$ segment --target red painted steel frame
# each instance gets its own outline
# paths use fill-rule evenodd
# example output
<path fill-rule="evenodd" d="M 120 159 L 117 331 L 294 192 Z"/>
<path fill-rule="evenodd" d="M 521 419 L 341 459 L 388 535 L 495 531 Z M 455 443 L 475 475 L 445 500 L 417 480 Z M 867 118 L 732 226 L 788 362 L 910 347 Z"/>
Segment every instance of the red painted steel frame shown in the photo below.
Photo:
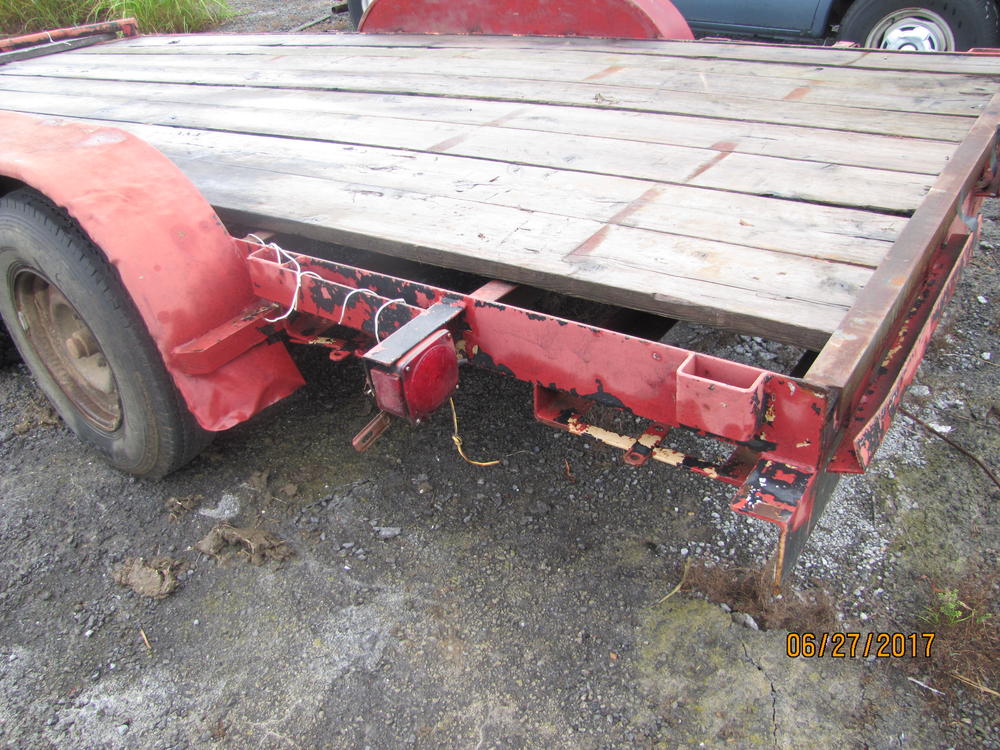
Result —
<path fill-rule="evenodd" d="M 669 0 L 494 0 L 490 2 L 479 0 L 375 0 L 368 8 L 359 25 L 359 31 L 371 33 L 411 33 L 610 37 L 615 38 L 692 40 L 693 36 L 684 18 Z"/>
<path fill-rule="evenodd" d="M 535 415 L 545 423 L 620 448 L 627 463 L 640 464 L 650 459 L 685 468 L 738 487 L 732 510 L 778 525 L 780 537 L 775 570 L 777 582 L 792 567 L 831 494 L 839 472 L 863 470 L 880 441 L 978 236 L 980 196 L 962 203 L 942 245 L 902 317 L 877 370 L 871 373 L 853 399 L 855 406 L 850 420 L 837 419 L 836 394 L 800 379 L 506 304 L 502 299 L 514 287 L 496 280 L 467 295 L 334 262 L 296 255 L 295 263 L 279 261 L 271 250 L 251 242 L 239 242 L 248 259 L 255 288 L 261 296 L 286 308 L 298 294 L 298 310 L 321 321 L 311 327 L 321 332 L 337 323 L 360 332 L 369 342 L 355 341 L 342 353 L 365 357 L 382 350 L 381 365 L 392 365 L 392 357 L 383 356 L 388 341 L 372 348 L 374 310 L 398 309 L 381 330 L 403 339 L 398 358 L 429 334 L 446 329 L 455 337 L 458 354 L 472 364 L 535 384 Z M 672 428 L 683 428 L 733 445 L 731 457 L 717 464 L 679 453 L 661 445 Z M 651 422 L 639 437 L 623 436 L 587 422 L 587 414 L 595 404 L 623 409 Z M 413 339 L 406 339 L 406 330 L 418 328 L 421 320 L 441 308 L 462 310 L 436 327 L 425 325 Z M 298 276 L 295 265 L 314 276 Z"/>
<path fill-rule="evenodd" d="M 237 241 L 246 254 L 255 290 L 261 297 L 287 308 L 297 292 L 297 311 L 323 320 L 322 328 L 338 324 L 374 337 L 373 316 L 379 307 L 397 314 L 382 317 L 379 329 L 382 336 L 401 329 L 443 302 L 462 308 L 462 315 L 447 326 L 455 335 L 459 352 L 472 364 L 587 401 L 623 409 L 660 424 L 681 427 L 712 435 L 782 462 L 802 466 L 815 466 L 821 457 L 822 431 L 829 407 L 825 394 L 794 378 L 680 348 L 512 306 L 476 293 L 466 295 L 351 266 L 295 254 L 301 277 L 292 262 L 278 262 L 272 250 L 247 240 Z"/>
<path fill-rule="evenodd" d="M 831 470 L 849 473 L 862 473 L 868 466 L 889 427 L 906 389 L 913 379 L 946 305 L 953 295 L 961 272 L 970 258 L 978 237 L 977 233 L 954 238 L 934 256 L 927 278 L 906 315 L 890 338 L 891 346 L 859 400 L 856 410 L 848 427 L 848 434 L 831 463 Z"/>
<path fill-rule="evenodd" d="M 282 345 L 255 345 L 203 372 L 184 371 L 173 351 L 260 303 L 251 286 L 246 264 L 211 207 L 178 168 L 153 147 L 123 131 L 0 111 L 0 175 L 37 190 L 68 211 L 115 266 L 191 412 L 206 430 L 224 430 L 250 417 L 262 409 L 288 395 L 304 382 Z"/>
<path fill-rule="evenodd" d="M 779 525 L 781 536 L 779 575 L 792 565 L 829 493 L 830 482 L 823 469 L 831 445 L 833 401 L 825 391 L 811 387 L 800 379 L 506 304 L 502 298 L 514 287 L 495 280 L 468 295 L 305 255 L 278 256 L 273 248 L 241 239 L 256 293 L 286 310 L 294 300 L 299 317 L 292 334 L 294 340 L 331 346 L 336 359 L 352 355 L 364 358 L 381 406 L 414 421 L 392 366 L 445 330 L 456 340 L 456 354 L 473 365 L 535 384 L 535 415 L 546 424 L 619 447 L 628 463 L 639 464 L 649 459 L 688 469 L 739 488 L 732 510 Z M 716 464 L 660 445 L 672 428 L 683 428 L 733 445 L 731 457 Z M 623 436 L 588 423 L 585 416 L 595 404 L 623 409 L 651 423 L 639 437 Z M 221 349 L 237 354 L 240 340 L 227 325 L 204 337 L 220 343 L 189 354 L 189 367 L 197 367 L 203 358 L 218 357 Z M 361 340 L 334 333 L 338 328 L 354 330 Z M 393 311 L 378 323 L 379 345 L 374 321 L 380 311 Z M 438 404 L 445 399 L 447 388 L 434 395 Z M 300 331 L 312 330 L 311 339 Z"/>

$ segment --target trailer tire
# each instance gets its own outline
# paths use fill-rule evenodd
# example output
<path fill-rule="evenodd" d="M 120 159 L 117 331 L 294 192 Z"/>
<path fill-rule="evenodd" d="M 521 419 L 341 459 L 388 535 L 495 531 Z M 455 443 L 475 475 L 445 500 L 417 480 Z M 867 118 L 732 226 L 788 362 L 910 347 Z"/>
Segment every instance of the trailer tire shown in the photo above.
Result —
<path fill-rule="evenodd" d="M 1 319 L 0 322 L 0 367 L 20 361 L 15 347 Z"/>
<path fill-rule="evenodd" d="M 838 35 L 839 41 L 853 41 L 864 47 L 929 51 L 961 51 L 976 47 L 1000 47 L 1000 16 L 995 0 L 855 0 L 843 17 Z"/>
<path fill-rule="evenodd" d="M 113 266 L 73 219 L 37 191 L 22 188 L 0 199 L 0 315 L 26 364 L 64 421 L 83 441 L 101 452 L 114 467 L 139 477 L 159 478 L 185 464 L 207 444 L 212 435 L 199 427 L 180 396 L 142 320 Z"/>

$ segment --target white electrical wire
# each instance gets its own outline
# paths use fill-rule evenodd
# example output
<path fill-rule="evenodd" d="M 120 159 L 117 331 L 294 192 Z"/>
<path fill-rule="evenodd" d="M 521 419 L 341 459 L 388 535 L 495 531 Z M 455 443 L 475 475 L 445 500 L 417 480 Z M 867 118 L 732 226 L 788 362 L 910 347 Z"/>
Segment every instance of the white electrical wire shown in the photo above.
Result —
<path fill-rule="evenodd" d="M 360 293 L 378 296 L 375 292 L 367 289 L 357 288 L 348 293 L 343 300 L 341 313 L 337 325 L 342 325 L 347 309 L 347 304 L 351 297 Z"/>
<path fill-rule="evenodd" d="M 295 257 L 272 241 L 265 246 L 276 251 L 276 260 L 280 266 L 287 262 L 292 265 L 295 276 L 295 286 L 290 305 L 284 314 L 275 318 L 265 318 L 266 321 L 272 323 L 287 319 L 292 313 L 296 311 L 302 284 L 302 277 L 307 276 L 321 280 L 321 276 L 314 272 L 302 270 L 301 266 Z M 254 235 L 248 235 L 255 237 L 259 242 L 259 238 Z"/>
<path fill-rule="evenodd" d="M 260 245 L 275 250 L 277 263 L 282 266 L 286 261 L 292 265 L 295 276 L 295 288 L 291 302 L 286 312 L 282 315 L 275 318 L 265 318 L 266 321 L 271 323 L 286 319 L 296 310 L 301 289 L 303 276 L 307 276 L 321 280 L 321 276 L 314 272 L 301 270 L 301 266 L 295 257 L 274 242 L 266 243 L 257 235 L 251 233 L 246 236 L 252 238 Z M 381 343 L 381 337 L 379 331 L 379 321 L 382 311 L 390 305 L 397 303 L 405 303 L 405 299 L 397 298 L 387 301 L 378 308 L 374 317 L 374 329 L 376 341 Z M 347 308 L 347 303 L 353 295 L 361 293 L 380 297 L 377 293 L 367 289 L 357 288 L 348 293 L 343 300 L 341 312 L 337 325 L 342 325 Z"/>
<path fill-rule="evenodd" d="M 374 330 L 377 343 L 381 343 L 381 337 L 379 333 L 379 321 L 380 315 L 385 308 L 394 303 L 405 303 L 405 300 L 401 298 L 395 298 L 397 299 L 390 300 L 384 303 L 377 311 L 374 317 Z"/>

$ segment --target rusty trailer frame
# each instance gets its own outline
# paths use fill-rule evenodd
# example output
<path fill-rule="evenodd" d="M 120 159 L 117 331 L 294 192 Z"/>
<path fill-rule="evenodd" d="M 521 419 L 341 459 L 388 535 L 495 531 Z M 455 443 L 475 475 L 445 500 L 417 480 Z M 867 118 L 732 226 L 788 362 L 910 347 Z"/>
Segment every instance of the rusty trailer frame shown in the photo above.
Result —
<path fill-rule="evenodd" d="M 256 294 L 271 305 L 257 308 L 177 350 L 186 372 L 206 371 L 281 332 L 292 342 L 326 346 L 335 362 L 354 357 L 363 363 L 381 414 L 356 437 L 355 447 L 366 449 L 387 425 L 386 412 L 417 424 L 447 399 L 458 379 L 457 364 L 428 363 L 427 350 L 445 349 L 473 366 L 532 383 L 535 418 L 547 425 L 621 449 L 626 464 L 637 466 L 651 460 L 692 471 L 736 488 L 730 507 L 735 512 L 777 525 L 780 534 L 774 572 L 777 587 L 792 569 L 842 473 L 863 473 L 876 451 L 979 238 L 982 199 L 996 195 L 998 143 L 995 127 L 990 138 L 981 137 L 982 151 L 968 149 L 974 178 L 962 182 L 962 194 L 933 207 L 942 224 L 915 256 L 891 259 L 890 268 L 905 266 L 907 283 L 896 283 L 892 300 L 885 293 L 861 302 L 845 322 L 841 340 L 852 330 L 863 334 L 848 344 L 824 348 L 799 378 L 504 303 L 517 286 L 496 280 L 466 294 L 300 253 L 279 253 L 256 235 L 234 240 L 247 261 Z M 693 432 L 731 446 L 729 458 L 714 463 L 664 445 L 673 429 Z M 595 405 L 618 408 L 649 422 L 640 435 L 622 435 L 586 421 Z M 430 366 L 435 386 L 428 405 L 415 408 L 406 394 L 410 374 Z M 861 330 L 866 305 L 901 310 L 889 323 L 885 317 Z M 296 317 L 268 323 L 268 318 L 294 302 Z M 831 383 L 828 374 L 851 357 L 858 361 Z M 952 164 L 949 172 L 963 172 L 970 164 Z M 958 179 L 947 172 L 940 180 L 950 183 Z M 340 332 L 335 338 L 328 335 L 331 324 Z"/>
<path fill-rule="evenodd" d="M 333 362 L 356 358 L 364 366 L 371 390 L 381 412 L 354 440 L 359 450 L 369 447 L 395 416 L 417 424 L 447 401 L 459 381 L 459 361 L 533 384 L 535 418 L 551 427 L 598 441 L 621 451 L 624 462 L 635 467 L 653 461 L 689 470 L 733 487 L 731 510 L 776 525 L 781 533 L 774 568 L 776 586 L 788 575 L 829 499 L 840 473 L 862 473 L 874 456 L 980 235 L 982 199 L 997 195 L 1000 97 L 995 95 L 827 344 L 790 376 L 523 307 L 510 301 L 519 287 L 497 279 L 463 292 L 278 247 L 263 233 L 233 238 L 205 213 L 207 205 L 153 149 L 132 138 L 100 146 L 115 150 L 82 152 L 75 144 L 93 141 L 93 128 L 62 126 L 35 172 L 21 162 L 3 167 L 8 184 L 30 184 L 64 205 L 115 263 L 128 251 L 115 233 L 137 207 L 128 200 L 98 208 L 39 175 L 59 164 L 80 175 L 84 192 L 116 177 L 94 173 L 112 154 L 116 164 L 139 163 L 144 173 L 133 196 L 170 188 L 179 212 L 198 215 L 198 230 L 225 252 L 236 251 L 232 273 L 249 279 L 246 296 L 213 309 L 209 329 L 156 327 L 156 310 L 141 310 L 176 382 L 191 406 L 197 399 L 185 385 L 237 363 L 249 353 L 274 352 L 266 367 L 284 373 L 283 385 L 265 398 L 263 386 L 245 416 L 286 395 L 298 384 L 281 342 L 324 346 Z M 669 448 L 669 434 L 675 430 L 692 432 L 728 445 L 728 458 L 715 462 Z M 34 44 L 111 33 L 135 34 L 134 21 L 6 41 L 0 49 L 8 54 Z M 640 435 L 619 434 L 587 420 L 596 405 L 622 410 L 646 422 Z M 129 289 L 141 288 L 152 267 L 130 268 L 119 266 Z M 1 123 L 30 143 L 34 124 L 11 116 Z M 173 280 L 183 285 L 183 270 Z"/>

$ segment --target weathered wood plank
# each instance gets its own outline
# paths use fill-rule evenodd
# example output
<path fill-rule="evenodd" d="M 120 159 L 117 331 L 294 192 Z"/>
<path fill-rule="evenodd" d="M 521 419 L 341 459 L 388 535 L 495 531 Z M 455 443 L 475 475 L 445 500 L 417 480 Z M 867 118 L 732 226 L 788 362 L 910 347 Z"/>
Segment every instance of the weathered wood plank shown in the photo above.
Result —
<path fill-rule="evenodd" d="M 933 186 L 931 193 L 908 223 L 886 258 L 879 267 L 826 347 L 816 359 L 808 373 L 811 381 L 852 395 L 884 355 L 888 334 L 912 302 L 911 296 L 923 281 L 925 268 L 946 239 L 953 223 L 964 212 L 963 204 L 996 156 L 1000 123 L 1000 93 L 992 97 L 986 110 Z M 855 405 L 850 398 L 837 403 L 838 414 L 845 419 Z"/>
<path fill-rule="evenodd" d="M 224 215 L 312 237 L 820 348 L 857 299 L 905 221 L 884 212 L 913 212 L 981 110 L 1000 71 L 997 61 L 962 67 L 963 56 L 921 63 L 928 70 L 896 79 L 893 66 L 908 56 L 768 46 L 599 40 L 327 36 L 258 38 L 199 37 L 119 43 L 0 68 L 1 107 L 119 124 L 159 147 L 183 169 Z"/>
<path fill-rule="evenodd" d="M 557 291 L 772 337 L 814 347 L 821 346 L 846 312 L 846 306 L 834 303 L 813 284 L 806 300 L 785 291 L 776 291 L 773 282 L 763 279 L 762 289 L 746 289 L 745 279 L 708 281 L 658 269 L 624 266 L 600 257 L 578 261 L 564 256 L 602 230 L 603 224 L 525 212 L 477 212 L 476 226 L 471 226 L 461 206 L 448 206 L 442 200 L 413 201 L 411 197 L 387 194 L 368 196 L 354 192 L 338 193 L 328 181 L 282 174 L 198 160 L 192 163 L 178 162 L 216 207 L 262 227 L 299 234 L 514 281 L 541 285 Z M 865 283 L 867 269 L 838 265 L 836 281 L 824 272 L 819 276 L 845 297 Z M 707 258 L 691 257 L 679 246 L 670 251 L 671 269 L 699 262 L 705 270 L 723 260 L 709 251 Z M 826 269 L 817 267 L 788 272 L 794 276 L 787 288 Z M 286 205 L 275 205 L 274 194 L 284 194 Z M 559 237 L 559 251 L 552 252 L 550 239 Z M 386 203 L 396 218 L 386 222 Z M 730 268 L 746 276 L 743 264 Z M 787 267 L 784 260 L 772 267 Z M 622 239 L 626 248 L 633 240 Z"/>
<path fill-rule="evenodd" d="M 165 54 L 129 54 L 128 59 L 133 66 L 164 65 L 174 67 L 259 69 L 343 73 L 362 71 L 375 75 L 399 75 L 419 70 L 422 75 L 449 76 L 460 70 L 463 77 L 540 81 L 548 83 L 597 83 L 603 87 L 621 87 L 659 92 L 681 92 L 701 94 L 724 93 L 746 99 L 805 102 L 857 109 L 872 109 L 905 112 L 977 116 L 984 100 L 983 83 L 963 89 L 962 80 L 949 87 L 902 90 L 897 86 L 863 85 L 865 71 L 833 70 L 842 77 L 850 73 L 852 79 L 837 85 L 823 80 L 814 67 L 761 65 L 755 73 L 750 63 L 713 64 L 715 71 L 689 63 L 702 61 L 671 60 L 671 65 L 657 69 L 646 66 L 565 61 L 562 53 L 525 59 L 482 59 L 474 52 L 442 60 L 437 50 L 390 50 L 393 54 L 371 55 L 352 49 L 338 55 L 327 49 L 312 50 L 321 54 L 292 55 L 207 53 Z M 98 52 L 85 56 L 86 64 L 121 66 L 121 54 L 102 54 Z"/>
<path fill-rule="evenodd" d="M 353 46 L 415 48 L 522 49 L 564 49 L 605 53 L 651 55 L 807 65 L 844 66 L 884 70 L 936 72 L 937 73 L 1000 76 L 1000 59 L 987 56 L 973 56 L 950 53 L 917 53 L 877 51 L 860 49 L 838 49 L 816 46 L 777 45 L 739 42 L 725 42 L 575 38 L 504 37 L 429 35 L 309 34 L 258 34 L 245 35 L 150 36 L 116 42 L 116 46 L 151 47 L 176 45 L 191 46 L 209 46 L 220 43 L 247 46 L 291 47 L 308 46 Z"/>
<path fill-rule="evenodd" d="M 593 82 L 553 82 L 500 78 L 481 78 L 458 75 L 428 75 L 421 73 L 376 74 L 364 71 L 334 73 L 323 70 L 275 70 L 232 58 L 220 60 L 218 67 L 206 63 L 198 67 L 164 55 L 150 66 L 122 65 L 119 56 L 80 56 L 70 59 L 71 53 L 56 59 L 45 58 L 0 68 L 0 75 L 15 74 L 128 81 L 337 90 L 539 103 L 689 115 L 710 118 L 771 123 L 907 137 L 959 141 L 972 124 L 972 117 L 897 112 L 795 101 L 776 102 L 727 94 L 663 91 Z"/>
<path fill-rule="evenodd" d="M 399 119 L 296 111 L 294 118 L 281 111 L 234 107 L 222 107 L 123 100 L 114 105 L 101 100 L 59 95 L 6 92 L 5 105 L 9 109 L 84 117 L 99 117 L 118 122 L 142 121 L 212 130 L 247 132 L 321 140 L 350 130 L 352 142 L 427 152 L 447 153 L 504 162 L 632 178 L 681 185 L 687 184 L 729 191 L 876 210 L 905 212 L 916 209 L 933 179 L 929 176 L 736 153 L 733 141 L 722 141 L 707 150 L 573 135 L 518 131 L 508 127 L 453 125 Z"/>
<path fill-rule="evenodd" d="M 938 174 L 955 147 L 949 142 L 855 133 L 848 139 L 841 132 L 782 125 L 727 120 L 721 121 L 683 116 L 525 103 L 516 105 L 500 102 L 400 95 L 223 86 L 188 85 L 22 76 L 1 76 L 0 90 L 102 97 L 102 102 L 113 103 L 123 98 L 159 102 L 166 108 L 173 102 L 215 106 L 237 106 L 296 112 L 335 112 L 346 116 L 391 117 L 452 124 L 485 125 L 701 148 L 709 148 L 720 142 L 732 142 L 734 152 L 923 174 Z M 346 140 L 354 127 L 340 137 Z"/>
<path fill-rule="evenodd" d="M 872 267 L 878 264 L 906 219 L 808 203 L 787 202 L 710 190 L 529 167 L 515 167 L 481 160 L 434 154 L 422 154 L 285 139 L 268 139 L 267 152 L 277 170 L 312 177 L 324 177 L 377 190 L 393 189 L 505 206 L 527 211 L 545 207 L 548 212 L 719 242 Z M 161 128 L 129 128 L 167 152 L 191 160 L 207 153 L 233 160 L 261 149 L 261 140 L 255 136 Z"/>
<path fill-rule="evenodd" d="M 239 45 L 143 48 L 108 46 L 90 52 L 103 55 L 129 55 L 131 59 L 149 59 L 150 55 L 213 56 L 241 56 L 257 59 L 261 65 L 303 67 L 322 59 L 324 69 L 365 70 L 384 72 L 412 70 L 417 59 L 423 73 L 452 73 L 458 65 L 463 75 L 560 80 L 583 81 L 600 79 L 609 84 L 684 91 L 739 92 L 741 96 L 783 100 L 789 97 L 805 101 L 881 109 L 952 114 L 978 114 L 993 83 L 980 77 L 916 73 L 901 77 L 895 71 L 877 71 L 843 67 L 823 67 L 696 58 L 611 54 L 570 50 L 496 49 L 355 47 L 325 47 L 303 46 L 282 48 L 277 54 L 273 48 Z"/>
<path fill-rule="evenodd" d="M 177 135 L 178 129 L 133 125 L 129 129 L 164 150 L 220 211 L 237 213 L 260 228 L 294 229 L 311 237 L 520 282 L 527 282 L 570 293 L 796 342 L 801 345 L 818 346 L 832 330 L 870 274 L 870 269 L 618 226 L 595 221 L 500 206 L 479 205 L 473 213 L 468 201 L 307 176 L 288 171 L 296 167 L 274 157 L 269 138 L 257 136 L 258 148 L 217 152 L 200 145 L 192 157 L 158 141 L 156 131 Z M 640 252 L 619 270 L 616 259 L 601 254 L 629 246 L 669 248 L 670 263 L 664 266 L 658 257 L 646 264 Z M 780 268 L 788 275 L 780 289 L 764 271 Z M 588 250 L 599 245 L 598 251 L 588 258 Z"/>
<path fill-rule="evenodd" d="M 7 52 L 0 53 L 0 66 L 13 62 L 36 58 L 91 46 L 115 38 L 115 34 L 101 34 L 92 36 L 63 40 L 14 50 Z"/>
<path fill-rule="evenodd" d="M 506 164 L 449 155 L 429 154 L 282 138 L 267 141 L 268 155 L 290 173 L 326 177 L 349 183 L 363 184 L 375 191 L 388 188 L 531 210 L 545 205 L 550 212 L 721 242 L 872 267 L 876 266 L 905 222 L 903 218 L 814 204 L 778 201 L 766 198 L 606 176 Z M 126 123 L 117 123 L 149 139 L 157 147 L 193 160 L 201 153 L 225 153 L 229 159 L 262 148 L 260 140 L 251 135 L 163 128 L 137 128 Z"/>

